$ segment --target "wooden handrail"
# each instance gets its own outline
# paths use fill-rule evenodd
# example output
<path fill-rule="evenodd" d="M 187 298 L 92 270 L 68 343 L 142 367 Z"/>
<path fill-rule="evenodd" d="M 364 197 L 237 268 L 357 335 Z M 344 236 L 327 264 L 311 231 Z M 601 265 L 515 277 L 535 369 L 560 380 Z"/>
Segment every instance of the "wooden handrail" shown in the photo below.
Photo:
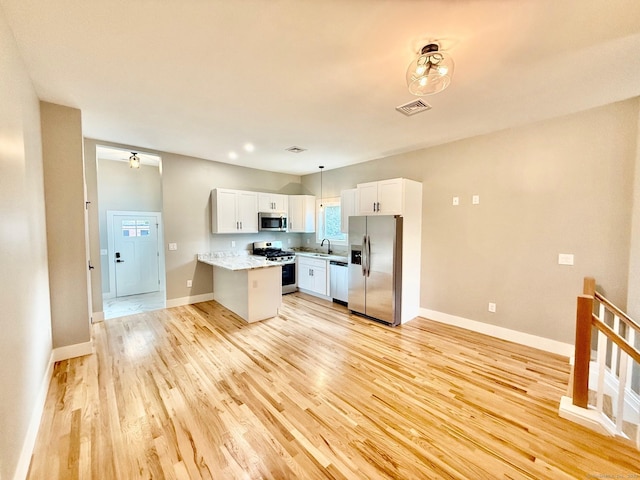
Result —
<path fill-rule="evenodd" d="M 585 277 L 583 283 L 583 295 L 590 295 L 596 298 L 600 302 L 604 304 L 609 310 L 620 318 L 627 325 L 640 333 L 640 325 L 632 319 L 623 311 L 596 290 L 596 280 L 592 277 Z"/>
<path fill-rule="evenodd" d="M 594 315 L 592 315 L 592 325 L 601 331 L 622 350 L 630 356 L 636 362 L 640 364 L 640 351 L 637 350 L 616 333 L 612 328 L 607 325 Z"/>
<path fill-rule="evenodd" d="M 608 310 L 612 311 L 616 315 L 626 324 L 638 332 L 640 332 L 640 325 L 632 319 L 624 312 L 599 293 L 595 291 L 595 298 L 606 306 Z"/>

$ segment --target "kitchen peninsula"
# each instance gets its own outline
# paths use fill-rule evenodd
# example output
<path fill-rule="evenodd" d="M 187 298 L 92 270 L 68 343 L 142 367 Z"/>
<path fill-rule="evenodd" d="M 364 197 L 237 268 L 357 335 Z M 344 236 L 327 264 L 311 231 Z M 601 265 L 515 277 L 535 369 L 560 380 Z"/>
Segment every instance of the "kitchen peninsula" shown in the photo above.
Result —
<path fill-rule="evenodd" d="M 282 266 L 278 263 L 271 262 L 265 259 L 248 255 L 248 252 L 219 252 L 215 253 L 198 254 L 198 261 L 208 264 L 213 266 L 213 280 L 214 300 L 227 308 L 249 323 L 271 318 L 277 316 L 282 297 L 281 279 L 282 275 Z"/>

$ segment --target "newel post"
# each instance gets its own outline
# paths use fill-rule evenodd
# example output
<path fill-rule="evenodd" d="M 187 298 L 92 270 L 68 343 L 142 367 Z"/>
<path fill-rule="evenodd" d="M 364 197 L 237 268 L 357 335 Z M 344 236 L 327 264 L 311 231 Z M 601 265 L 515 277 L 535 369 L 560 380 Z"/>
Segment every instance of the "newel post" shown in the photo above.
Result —
<path fill-rule="evenodd" d="M 573 405 L 583 408 L 587 408 L 588 400 L 589 366 L 591 351 L 591 338 L 593 307 L 593 296 L 589 295 L 580 295 L 577 299 L 575 350 L 573 385 Z"/>
<path fill-rule="evenodd" d="M 584 277 L 583 284 L 583 294 L 586 295 L 594 296 L 595 294 L 596 282 L 594 278 L 592 277 Z"/>

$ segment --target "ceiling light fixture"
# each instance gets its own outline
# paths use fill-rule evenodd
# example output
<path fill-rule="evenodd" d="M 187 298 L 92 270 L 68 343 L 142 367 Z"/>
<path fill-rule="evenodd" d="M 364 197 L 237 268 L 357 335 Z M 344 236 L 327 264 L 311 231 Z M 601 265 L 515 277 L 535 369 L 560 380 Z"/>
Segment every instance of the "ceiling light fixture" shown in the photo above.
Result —
<path fill-rule="evenodd" d="M 131 152 L 132 154 L 129 158 L 129 162 L 130 168 L 137 169 L 141 168 L 140 167 L 140 159 L 135 152 Z"/>
<path fill-rule="evenodd" d="M 323 188 L 323 172 L 324 166 L 319 166 L 320 172 L 320 208 L 322 211 L 323 207 L 323 194 L 322 196 Z"/>
<path fill-rule="evenodd" d="M 238 158 L 238 154 L 234 151 L 230 151 L 228 155 L 229 159 L 234 160 L 236 160 Z"/>
<path fill-rule="evenodd" d="M 435 43 L 429 43 L 423 47 L 417 57 L 412 61 L 407 70 L 406 77 L 408 87 L 411 94 L 418 96 L 423 96 L 435 94 L 440 92 L 447 88 L 450 84 L 454 68 L 454 63 L 450 55 L 440 50 L 439 44 Z"/>
<path fill-rule="evenodd" d="M 255 149 L 254 145 L 250 143 L 245 143 L 245 145 L 243 147 L 245 151 L 249 152 L 253 152 Z"/>

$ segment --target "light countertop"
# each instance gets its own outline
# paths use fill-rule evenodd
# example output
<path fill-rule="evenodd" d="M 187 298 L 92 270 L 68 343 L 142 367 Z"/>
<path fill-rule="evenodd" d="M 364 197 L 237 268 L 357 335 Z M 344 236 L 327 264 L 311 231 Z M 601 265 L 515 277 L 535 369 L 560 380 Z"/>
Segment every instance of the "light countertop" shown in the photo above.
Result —
<path fill-rule="evenodd" d="M 246 252 L 211 252 L 197 255 L 198 261 L 220 268 L 233 271 L 237 271 L 257 269 L 261 268 L 280 267 L 281 263 L 267 260 L 263 257 L 250 255 Z"/>

